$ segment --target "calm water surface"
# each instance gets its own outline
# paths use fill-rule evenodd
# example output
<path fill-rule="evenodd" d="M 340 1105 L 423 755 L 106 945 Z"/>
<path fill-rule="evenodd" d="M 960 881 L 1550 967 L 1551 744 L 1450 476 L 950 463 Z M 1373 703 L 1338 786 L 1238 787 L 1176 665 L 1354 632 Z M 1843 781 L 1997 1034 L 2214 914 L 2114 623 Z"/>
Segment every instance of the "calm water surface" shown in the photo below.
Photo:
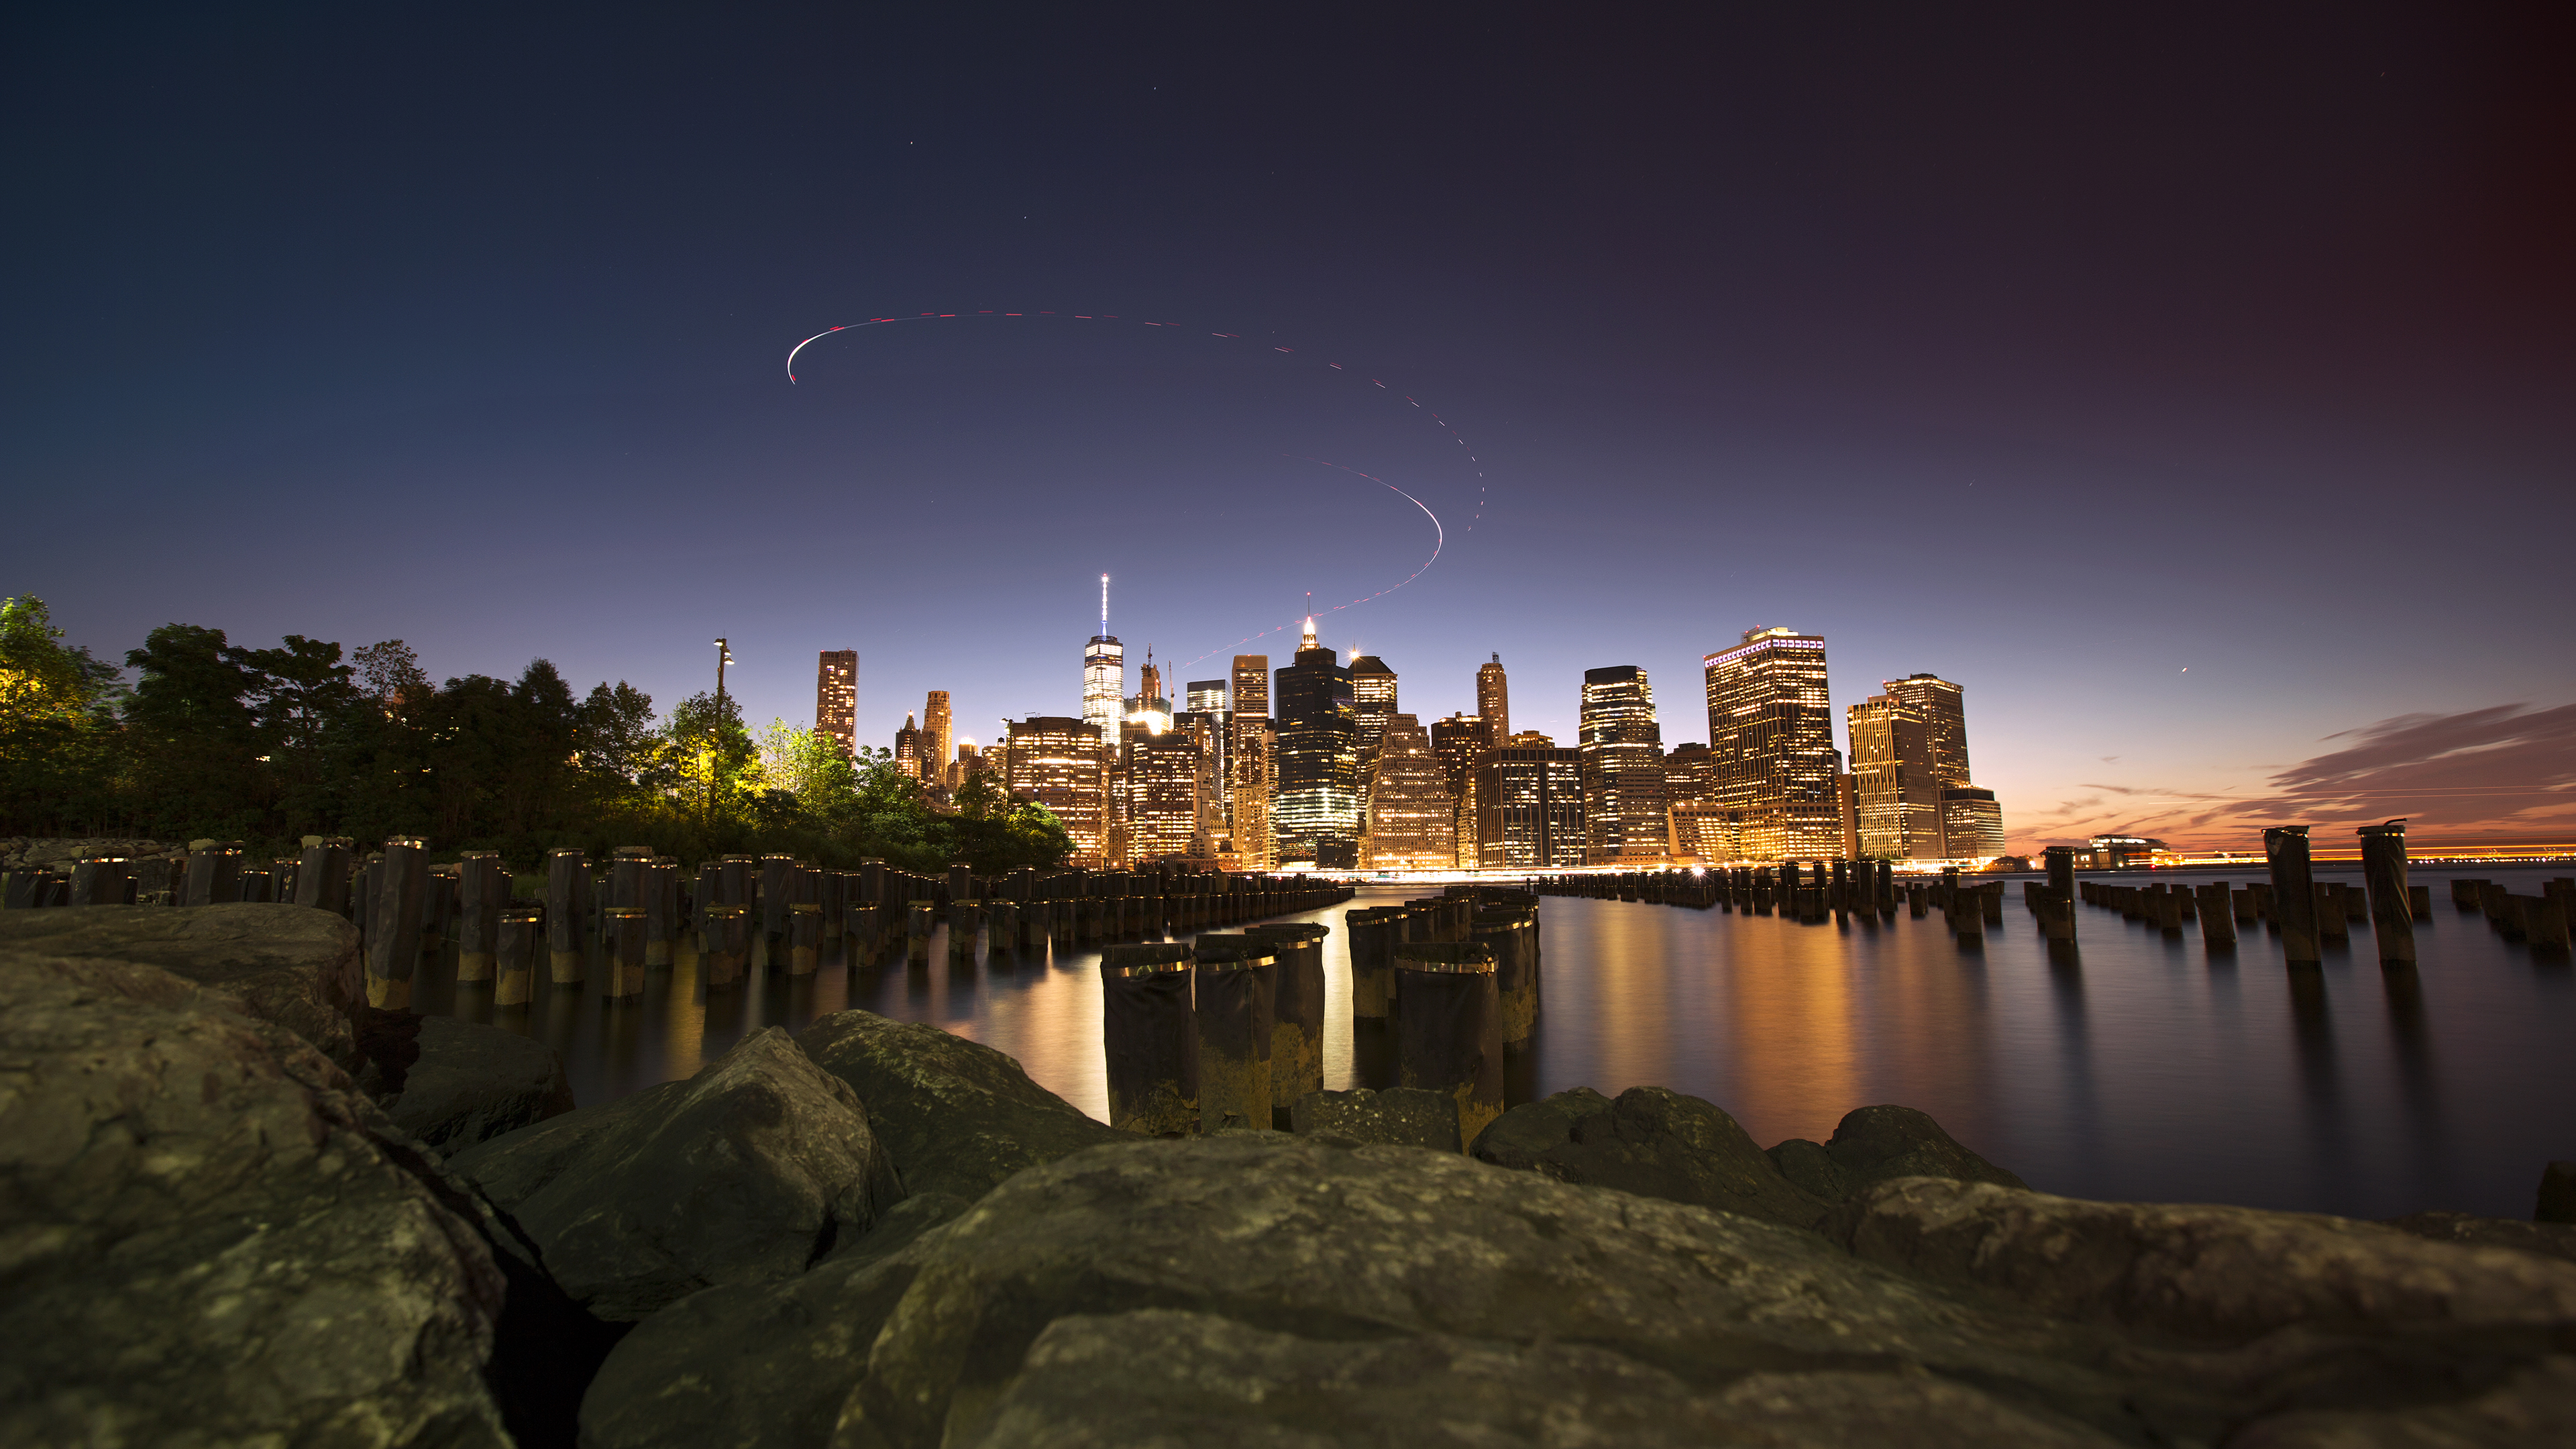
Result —
<path fill-rule="evenodd" d="M 1977 948 L 1954 944 L 1936 912 L 1922 920 L 1806 926 L 1777 918 L 1552 896 L 1541 903 L 1544 1005 L 1536 1038 L 1511 1070 L 1515 1099 L 1581 1086 L 1663 1085 L 1717 1102 L 1766 1145 L 1791 1136 L 1823 1139 L 1852 1107 L 1893 1101 L 1928 1111 L 1963 1142 L 2044 1190 L 2092 1198 L 2224 1202 L 2379 1218 L 2432 1207 L 2527 1219 L 2544 1162 L 2576 1153 L 2576 980 L 2566 955 L 2531 951 L 2449 904 L 2446 876 L 2418 868 L 2413 879 L 2433 887 L 2434 919 L 2417 923 L 2420 966 L 2411 979 L 2383 974 L 2364 922 L 2302 987 L 2284 970 L 2277 940 L 2253 925 L 2232 952 L 2212 953 L 2191 926 L 2174 939 L 2101 909 L 2080 906 L 2078 951 L 2053 959 L 2013 888 L 2002 924 Z M 951 966 L 942 935 L 926 968 L 894 961 L 854 972 L 831 955 L 806 979 L 756 967 L 751 985 L 707 996 L 691 959 L 654 973 L 640 1002 L 607 1003 L 588 988 L 541 988 L 532 1007 L 494 1009 L 488 985 L 453 982 L 454 951 L 421 981 L 416 1004 L 542 1038 L 561 1053 L 584 1106 L 691 1073 L 751 1032 L 852 1007 L 938 1026 L 1014 1055 L 1036 1080 L 1097 1117 L 1106 1115 L 1097 952 L 988 952 Z M 1328 924 L 1327 1087 L 1356 1087 L 1342 912 L 1425 893 L 1366 888 L 1347 905 L 1283 918 Z M 2550 870 L 2480 872 L 2532 895 Z"/>

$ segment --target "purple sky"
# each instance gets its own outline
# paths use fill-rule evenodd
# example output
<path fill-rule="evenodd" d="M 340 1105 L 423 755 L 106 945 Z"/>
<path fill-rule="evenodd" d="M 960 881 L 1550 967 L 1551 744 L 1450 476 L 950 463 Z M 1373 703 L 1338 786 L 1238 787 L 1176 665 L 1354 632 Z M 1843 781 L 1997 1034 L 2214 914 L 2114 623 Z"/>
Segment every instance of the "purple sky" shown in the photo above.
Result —
<path fill-rule="evenodd" d="M 2021 844 L 2123 828 L 2230 846 L 2263 821 L 2419 817 L 2432 835 L 2576 836 L 2576 653 L 2567 558 L 2576 541 L 2576 203 L 2566 21 L 2448 7 L 1747 13 L 1683 28 L 1565 8 L 1307 11 L 1259 31 L 1211 9 L 874 17 L 845 8 L 313 8 L 31 9 L 0 42 L 10 146 L 0 592 L 42 594 L 76 641 L 118 653 L 160 622 L 415 645 L 432 674 L 512 673 L 541 653 L 578 681 L 627 678 L 666 704 L 711 682 L 713 635 L 732 637 L 749 713 L 810 719 L 816 650 L 860 650 L 862 731 L 880 744 L 933 687 L 978 740 L 1004 715 L 1074 712 L 1100 571 L 1116 575 L 1112 629 L 1186 678 L 1220 675 L 1239 638 L 1402 580 L 1431 550 L 1423 515 L 1352 467 L 1421 497 L 1449 530 L 1440 560 L 1404 589 L 1329 618 L 1324 640 L 1384 656 L 1418 715 L 1472 708 L 1475 665 L 1501 651 L 1520 724 L 1571 737 L 1581 670 L 1631 662 L 1651 671 L 1668 742 L 1706 737 L 1699 656 L 1776 622 L 1828 637 L 1837 710 L 1918 669 L 1966 686 L 1974 766 Z M 834 336 L 782 372 L 789 345 L 835 322 L 988 309 L 1122 318 L 962 318 Z"/>

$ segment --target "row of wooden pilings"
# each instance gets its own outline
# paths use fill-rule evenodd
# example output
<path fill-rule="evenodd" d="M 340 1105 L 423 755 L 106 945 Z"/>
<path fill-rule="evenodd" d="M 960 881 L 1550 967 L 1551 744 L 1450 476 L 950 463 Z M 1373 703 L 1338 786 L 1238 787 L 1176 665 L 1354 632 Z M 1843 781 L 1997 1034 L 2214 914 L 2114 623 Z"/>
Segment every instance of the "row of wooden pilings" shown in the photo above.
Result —
<path fill-rule="evenodd" d="M 1103 956 L 1103 1038 L 1112 1125 L 1157 1136 L 1183 1136 L 1228 1129 L 1287 1130 L 1296 1101 L 1322 1088 L 1326 925 L 1293 921 L 1167 942 L 1109 945 Z M 1523 890 L 1454 886 L 1440 897 L 1345 913 L 1355 1057 L 1392 1050 L 1392 1084 L 1434 1090 L 1456 1101 L 1461 1145 L 1468 1145 L 1503 1110 L 1505 1050 L 1531 1037 L 1539 1009 L 1540 954 L 1536 896 Z"/>
<path fill-rule="evenodd" d="M 1893 920 L 1901 901 L 1913 919 L 1940 909 L 1950 933 L 1964 940 L 1982 939 L 1985 926 L 2001 924 L 2002 882 L 1964 882 L 1957 868 L 1944 869 L 1938 878 L 1896 879 L 1891 861 L 1808 860 L 1765 866 L 1637 872 L 1551 874 L 1533 878 L 1532 890 L 1545 894 L 1645 902 L 1796 919 L 1811 924 L 1857 916 Z"/>

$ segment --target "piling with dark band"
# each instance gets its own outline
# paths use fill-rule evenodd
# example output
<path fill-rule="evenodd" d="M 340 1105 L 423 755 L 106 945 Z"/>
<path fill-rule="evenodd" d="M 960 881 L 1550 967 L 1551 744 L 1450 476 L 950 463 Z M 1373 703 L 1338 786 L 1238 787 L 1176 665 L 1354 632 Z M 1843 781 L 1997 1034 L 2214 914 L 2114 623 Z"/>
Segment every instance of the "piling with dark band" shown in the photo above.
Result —
<path fill-rule="evenodd" d="M 1441 1092 L 1456 1101 L 1462 1150 L 1467 1149 L 1504 1109 L 1502 1017 L 1493 954 L 1482 942 L 1408 944 L 1397 949 L 1397 1051 L 1400 1086 Z"/>
<path fill-rule="evenodd" d="M 1198 1028 L 1192 1004 L 1193 956 L 1187 944 L 1110 945 L 1103 952 L 1103 1045 L 1107 1067 L 1110 1125 L 1157 1138 L 1197 1135 L 1202 1119 Z"/>
<path fill-rule="evenodd" d="M 822 936 L 822 908 L 819 902 L 798 902 L 791 905 L 789 911 L 788 954 L 790 976 L 812 975 L 817 969 Z"/>
<path fill-rule="evenodd" d="M 383 869 L 371 907 L 367 944 L 367 990 L 370 1007 L 404 1011 L 410 1004 L 412 979 L 419 952 L 421 911 L 428 875 L 425 842 L 414 838 L 394 837 L 386 841 Z"/>
<path fill-rule="evenodd" d="M 1386 1021 L 1394 1011 L 1394 950 L 1402 937 L 1404 912 L 1395 908 L 1375 908 L 1346 912 L 1345 920 L 1351 975 L 1352 1014 L 1357 1021 Z"/>
<path fill-rule="evenodd" d="M 934 902 L 924 899 L 913 899 L 906 902 L 907 961 L 914 963 L 927 963 L 930 939 L 933 929 Z"/>
<path fill-rule="evenodd" d="M 1301 922 L 1250 926 L 1244 934 L 1277 956 L 1274 1022 L 1271 1051 L 1273 1120 L 1276 1126 L 1294 1102 L 1309 1092 L 1321 1090 L 1326 986 L 1323 945 L 1330 928 L 1318 923 Z"/>
<path fill-rule="evenodd" d="M 486 981 L 494 978 L 501 918 L 509 899 L 509 877 L 496 851 L 463 852 L 458 862 L 458 909 L 454 934 L 458 947 L 457 981 L 464 982 Z"/>
<path fill-rule="evenodd" d="M 1486 946 L 1494 958 L 1501 1038 L 1506 1043 L 1527 1041 L 1533 1036 L 1538 1005 L 1535 939 L 1537 927 L 1533 913 L 1519 907 L 1500 907 L 1475 911 L 1472 921 L 1473 940 Z"/>
<path fill-rule="evenodd" d="M 2407 880 L 2407 858 L 2403 820 L 2394 820 L 2378 825 L 2359 828 L 2363 870 L 2376 942 L 2382 964 L 2411 964 L 2417 959 L 2413 925 L 2412 891 Z"/>
<path fill-rule="evenodd" d="M 1269 944 L 1246 937 L 1200 936 L 1195 945 L 1194 995 L 1199 1047 L 1199 1084 L 1202 1132 L 1228 1126 L 1265 1129 L 1273 1124 L 1271 1051 L 1276 1004 L 1276 959 Z"/>
<path fill-rule="evenodd" d="M 2271 877 L 2271 911 L 2282 936 L 2286 963 L 2295 967 L 2321 964 L 2315 891 L 2310 859 L 2309 826 L 2271 827 L 2265 831 L 2265 849 Z"/>
<path fill-rule="evenodd" d="M 582 982 L 585 974 L 584 928 L 589 909 L 589 879 L 585 855 L 581 850 L 566 848 L 547 852 L 547 913 L 550 980 L 559 985 Z"/>
<path fill-rule="evenodd" d="M 184 904 L 193 907 L 229 902 L 237 899 L 239 884 L 238 873 L 243 852 L 237 845 L 217 845 L 189 852 Z"/>
<path fill-rule="evenodd" d="M 701 908 L 702 977 L 709 990 L 730 987 L 742 981 L 748 967 L 750 927 L 749 908 L 741 905 L 712 905 Z"/>
<path fill-rule="evenodd" d="M 495 941 L 496 973 L 494 1004 L 499 1007 L 528 1005 L 532 994 L 537 960 L 544 942 L 544 918 L 541 908 L 513 908 L 504 910 L 496 923 Z"/>
<path fill-rule="evenodd" d="M 601 929 L 603 963 L 608 975 L 603 994 L 607 999 L 618 1000 L 640 997 L 645 985 L 645 914 L 641 906 L 608 906 L 603 909 Z"/>

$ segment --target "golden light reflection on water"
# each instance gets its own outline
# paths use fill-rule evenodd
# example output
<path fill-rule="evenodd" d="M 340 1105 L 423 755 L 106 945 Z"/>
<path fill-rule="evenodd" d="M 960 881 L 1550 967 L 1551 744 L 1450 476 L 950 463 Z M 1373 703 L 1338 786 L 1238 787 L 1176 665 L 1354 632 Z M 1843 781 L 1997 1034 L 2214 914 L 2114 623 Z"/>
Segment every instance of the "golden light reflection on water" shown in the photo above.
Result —
<path fill-rule="evenodd" d="M 2364 932 L 2297 987 L 2259 929 L 2226 954 L 2085 910 L 2079 951 L 2053 959 L 2016 901 L 1979 947 L 1954 944 L 1939 919 L 1826 924 L 1553 896 L 1541 904 L 1543 981 L 1538 1034 L 1507 1073 L 1516 1099 L 1585 1084 L 1607 1093 L 1658 1084 L 1717 1102 L 1765 1146 L 1792 1135 L 1823 1139 L 1852 1107 L 1891 1101 L 1928 1110 L 1963 1141 L 2042 1187 L 2086 1196 L 2222 1201 L 2383 1216 L 2435 1206 L 2522 1217 L 2542 1162 L 2576 1154 L 2558 1113 L 2533 1107 L 2576 1099 L 2576 985 L 2566 961 L 2541 958 L 2446 907 L 2418 926 L 2422 968 L 2403 982 L 2382 977 Z M 794 1030 L 845 1006 L 937 1025 L 1015 1056 L 1035 1080 L 1097 1117 L 1106 1115 L 1097 951 L 975 952 L 951 963 L 943 931 L 924 966 L 891 959 L 855 971 L 829 946 L 816 973 L 797 979 L 757 962 L 744 985 L 708 992 L 687 950 L 632 1003 L 603 1002 L 597 963 L 582 987 L 539 986 L 530 1007 L 493 1008 L 490 983 L 454 983 L 452 946 L 421 973 L 419 1008 L 493 1023 L 555 1046 L 585 1105 L 688 1074 L 771 1024 Z M 1413 891 L 1365 890 L 1348 905 L 1286 918 L 1326 924 L 1326 1085 L 1362 1086 L 1384 1044 L 1352 1034 L 1345 910 L 1399 902 Z"/>

